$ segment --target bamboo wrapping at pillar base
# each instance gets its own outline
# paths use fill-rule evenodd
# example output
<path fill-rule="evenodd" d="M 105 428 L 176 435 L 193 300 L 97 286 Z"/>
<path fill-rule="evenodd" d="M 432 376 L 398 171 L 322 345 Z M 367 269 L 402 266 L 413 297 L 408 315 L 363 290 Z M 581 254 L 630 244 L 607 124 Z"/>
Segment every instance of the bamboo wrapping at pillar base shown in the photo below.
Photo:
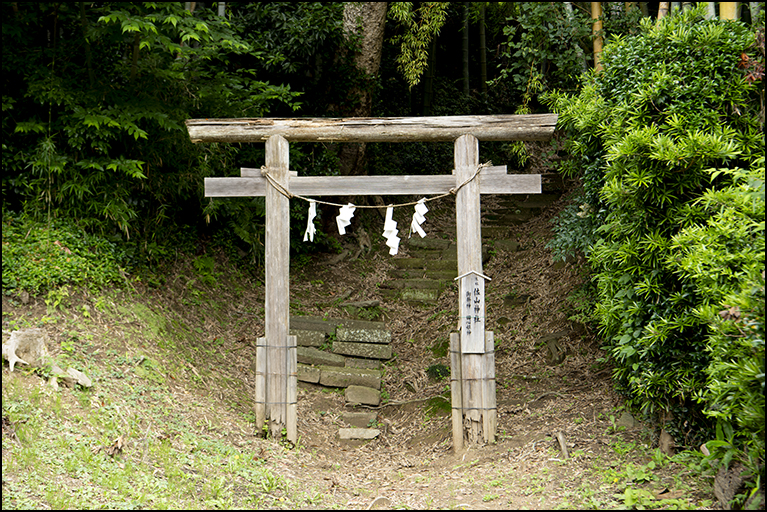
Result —
<path fill-rule="evenodd" d="M 256 421 L 256 435 L 261 435 L 266 418 L 266 366 L 267 362 L 266 351 L 266 338 L 262 337 L 257 339 L 255 366 L 256 364 L 255 379 L 255 404 L 254 409 Z"/>
<path fill-rule="evenodd" d="M 497 428 L 497 415 L 494 346 L 494 332 L 485 331 L 485 352 L 481 354 L 463 354 L 460 345 L 460 334 L 455 332 L 450 334 L 451 391 L 453 443 L 455 452 L 462 450 L 466 444 L 473 444 L 479 442 L 480 438 L 486 443 L 495 443 Z M 481 360 L 481 373 L 479 377 L 469 378 L 464 374 L 465 355 Z M 476 361 L 472 361 L 468 364 L 475 365 Z"/>
<path fill-rule="evenodd" d="M 288 364 L 287 397 L 287 414 L 286 423 L 287 439 L 295 445 L 298 439 L 297 432 L 297 340 L 297 336 L 288 336 L 288 349 L 287 360 Z"/>
<path fill-rule="evenodd" d="M 496 392 L 495 373 L 494 350 L 494 335 L 492 331 L 485 331 L 485 353 L 483 357 L 483 426 L 484 439 L 486 443 L 494 443 L 497 425 Z"/>
<path fill-rule="evenodd" d="M 463 449 L 463 410 L 462 401 L 462 394 L 461 383 L 462 379 L 460 359 L 460 337 L 458 333 L 450 333 L 450 354 L 451 378 L 452 427 L 454 450 L 456 453 Z"/>
<path fill-rule="evenodd" d="M 261 435 L 263 426 L 267 420 L 272 420 L 270 408 L 267 408 L 267 391 L 269 379 L 267 379 L 268 374 L 286 376 L 285 403 L 269 403 L 272 405 L 284 408 L 285 412 L 279 416 L 285 417 L 285 427 L 288 440 L 295 444 L 298 438 L 297 433 L 297 336 L 287 336 L 287 344 L 273 344 L 269 346 L 265 337 L 258 338 L 256 348 L 255 375 L 255 398 L 254 411 L 256 419 L 257 435 Z M 274 362 L 269 360 L 267 348 L 280 349 L 285 350 L 286 367 L 281 371 L 269 364 Z M 269 409 L 270 415 L 266 414 Z"/>

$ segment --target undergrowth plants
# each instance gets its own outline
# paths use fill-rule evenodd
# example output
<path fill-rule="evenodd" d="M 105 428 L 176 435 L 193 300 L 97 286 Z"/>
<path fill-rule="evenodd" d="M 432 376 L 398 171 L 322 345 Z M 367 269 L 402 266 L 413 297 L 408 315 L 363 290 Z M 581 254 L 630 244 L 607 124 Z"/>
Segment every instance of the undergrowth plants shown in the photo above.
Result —
<path fill-rule="evenodd" d="M 552 247 L 561 255 L 578 251 L 588 256 L 596 289 L 593 316 L 615 365 L 614 377 L 630 404 L 671 433 L 679 446 L 696 447 L 714 437 L 714 421 L 721 431 L 729 425 L 734 433 L 728 445 L 755 475 L 750 485 L 759 487 L 764 465 L 764 135 L 759 115 L 762 74 L 747 73 L 745 63 L 764 63 L 763 13 L 754 30 L 740 22 L 706 18 L 701 7 L 657 20 L 643 19 L 638 36 L 613 37 L 602 53 L 603 72 L 588 74 L 578 95 L 550 94 L 545 99 L 559 115 L 560 127 L 568 133 L 567 149 L 570 155 L 561 170 L 582 180 L 583 188 L 579 201 L 559 219 Z"/>

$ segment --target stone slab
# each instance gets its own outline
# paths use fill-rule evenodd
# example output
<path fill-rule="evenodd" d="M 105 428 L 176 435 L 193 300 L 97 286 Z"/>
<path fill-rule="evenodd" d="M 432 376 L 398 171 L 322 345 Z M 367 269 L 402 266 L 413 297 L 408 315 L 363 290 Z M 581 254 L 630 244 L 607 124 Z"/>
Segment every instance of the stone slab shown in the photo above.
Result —
<path fill-rule="evenodd" d="M 346 387 L 345 394 L 346 403 L 355 404 L 362 404 L 374 406 L 378 406 L 380 403 L 380 390 L 369 387 L 354 385 Z"/>
<path fill-rule="evenodd" d="M 451 270 L 457 267 L 457 260 L 430 260 L 426 262 L 426 268 L 429 270 Z"/>
<path fill-rule="evenodd" d="M 374 370 L 328 366 L 320 366 L 321 375 L 320 373 L 319 384 L 324 386 L 335 387 L 362 386 L 374 388 L 380 391 L 381 379 L 381 371 Z"/>
<path fill-rule="evenodd" d="M 356 428 L 343 428 L 339 429 L 339 438 L 343 440 L 358 439 L 362 439 L 366 440 L 370 439 L 374 439 L 380 435 L 381 431 L 378 429 Z"/>
<path fill-rule="evenodd" d="M 520 244 L 516 241 L 512 240 L 496 240 L 494 243 L 494 248 L 502 250 L 509 252 L 518 252 L 521 248 Z"/>
<path fill-rule="evenodd" d="M 413 237 L 408 240 L 407 245 L 410 247 L 422 249 L 441 250 L 447 249 L 450 245 L 451 241 L 446 239 L 428 238 L 421 238 Z"/>
<path fill-rule="evenodd" d="M 350 329 L 374 329 L 385 330 L 387 325 L 383 322 L 372 321 L 351 319 L 341 319 L 337 321 L 339 326 L 343 326 Z"/>
<path fill-rule="evenodd" d="M 395 258 L 391 260 L 395 267 L 402 269 L 421 269 L 425 267 L 425 263 L 423 259 L 419 258 Z"/>
<path fill-rule="evenodd" d="M 451 270 L 431 271 L 426 271 L 426 277 L 429 278 L 438 280 L 449 281 L 448 285 L 458 276 L 457 269 L 457 265 L 456 268 Z"/>
<path fill-rule="evenodd" d="M 372 343 L 359 343 L 353 342 L 335 341 L 333 344 L 333 352 L 337 354 L 348 356 L 372 359 L 378 359 L 387 360 L 392 357 L 392 350 L 390 344 Z"/>
<path fill-rule="evenodd" d="M 436 301 L 439 297 L 440 293 L 440 289 L 404 289 L 400 295 L 401 300 L 431 302 Z"/>
<path fill-rule="evenodd" d="M 362 428 L 366 428 L 377 420 L 377 414 L 374 412 L 344 412 L 342 415 L 342 420 L 351 427 Z"/>
<path fill-rule="evenodd" d="M 319 383 L 321 373 L 320 369 L 315 367 L 303 364 L 297 364 L 297 380 L 303 382 L 315 384 Z"/>
<path fill-rule="evenodd" d="M 322 331 L 295 329 L 289 329 L 289 335 L 296 336 L 298 347 L 319 347 L 326 342 L 326 333 Z"/>
<path fill-rule="evenodd" d="M 431 289 L 438 289 L 442 287 L 442 283 L 439 281 L 431 279 L 417 278 L 411 278 L 407 279 L 401 279 L 389 281 L 381 285 L 390 288 L 399 289 L 406 288 Z"/>
<path fill-rule="evenodd" d="M 328 335 L 333 334 L 338 324 L 336 320 L 330 319 L 326 319 L 322 317 L 306 316 L 291 316 L 289 328 L 297 330 L 311 330 L 323 332 Z"/>
<path fill-rule="evenodd" d="M 313 347 L 297 347 L 297 361 L 300 363 L 319 366 L 320 365 L 336 366 L 340 367 L 345 366 L 345 358 L 340 355 L 320 350 Z"/>
<path fill-rule="evenodd" d="M 375 344 L 387 344 L 391 342 L 391 334 L 388 330 L 382 329 L 356 328 L 351 328 L 344 326 L 339 326 L 336 331 L 336 339 L 334 345 L 339 342 L 355 342 Z"/>
<path fill-rule="evenodd" d="M 380 360 L 350 357 L 345 357 L 345 366 L 352 368 L 375 369 L 377 370 L 380 369 L 381 364 Z"/>

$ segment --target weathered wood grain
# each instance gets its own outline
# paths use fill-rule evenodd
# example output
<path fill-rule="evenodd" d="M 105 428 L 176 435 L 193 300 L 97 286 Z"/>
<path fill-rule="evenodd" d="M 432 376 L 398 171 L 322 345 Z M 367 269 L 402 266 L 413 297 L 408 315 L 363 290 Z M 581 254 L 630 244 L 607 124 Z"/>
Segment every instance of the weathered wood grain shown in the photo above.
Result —
<path fill-rule="evenodd" d="M 480 183 L 474 180 L 462 187 L 456 194 L 456 236 L 458 276 L 473 272 L 482 273 L 480 201 Z M 465 326 L 461 326 L 460 334 L 461 338 L 462 403 L 465 427 L 468 432 L 468 443 L 473 444 L 478 443 L 482 427 L 481 421 L 483 410 L 483 388 L 482 384 L 483 354 L 465 353 L 465 347 L 469 340 Z M 471 134 L 460 136 L 454 143 L 454 152 L 455 183 L 460 184 L 472 176 L 479 162 L 479 148 L 478 139 Z M 463 300 L 467 291 L 472 292 L 464 288 L 468 280 L 462 279 L 459 284 L 459 300 Z M 483 309 L 479 314 L 484 318 L 485 314 Z"/>
<path fill-rule="evenodd" d="M 273 135 L 280 135 L 290 142 L 397 142 L 420 141 L 430 142 L 453 141 L 464 134 L 471 134 L 481 141 L 548 140 L 552 137 L 557 121 L 557 114 L 534 114 L 526 115 L 443 116 L 435 117 L 344 118 L 253 118 L 231 119 L 192 119 L 185 121 L 192 142 L 263 142 Z"/>
<path fill-rule="evenodd" d="M 463 414 L 462 391 L 461 352 L 460 351 L 460 338 L 459 333 L 455 332 L 450 334 L 450 359 L 451 379 L 452 427 L 453 445 L 454 453 L 458 454 L 463 448 Z"/>
<path fill-rule="evenodd" d="M 306 197 L 358 195 L 435 195 L 447 193 L 450 189 L 456 187 L 455 177 L 451 175 L 433 175 L 429 176 L 353 176 L 298 177 L 289 179 L 287 188 L 294 194 Z M 239 177 L 205 178 L 205 197 L 243 197 L 264 196 L 267 189 L 266 177 Z M 489 175 L 486 180 L 479 177 L 480 194 L 532 194 L 541 193 L 541 175 L 503 175 Z"/>
<path fill-rule="evenodd" d="M 265 278 L 266 282 L 265 303 L 265 336 L 267 343 L 267 385 L 266 390 L 270 435 L 278 440 L 287 424 L 288 364 L 289 287 L 289 199 L 270 185 L 266 191 L 265 248 Z M 289 155 L 289 143 L 281 135 L 275 135 L 266 142 L 266 162 L 275 181 L 286 187 L 288 181 Z"/>

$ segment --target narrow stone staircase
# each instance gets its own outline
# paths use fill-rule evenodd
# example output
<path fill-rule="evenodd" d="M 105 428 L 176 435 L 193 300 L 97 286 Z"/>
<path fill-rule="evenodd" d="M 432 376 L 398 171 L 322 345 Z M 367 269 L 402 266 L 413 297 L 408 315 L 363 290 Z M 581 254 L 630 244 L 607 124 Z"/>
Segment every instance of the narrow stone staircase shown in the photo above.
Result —
<path fill-rule="evenodd" d="M 434 304 L 445 289 L 452 284 L 457 276 L 456 230 L 454 222 L 442 232 L 432 233 L 424 239 L 415 236 L 407 240 L 408 257 L 392 259 L 396 269 L 389 271 L 389 279 L 380 286 L 381 294 L 388 300 L 403 300 L 418 305 L 428 306 Z M 564 191 L 564 185 L 561 177 L 557 174 L 544 174 L 542 178 L 542 194 L 527 194 L 500 196 L 492 209 L 488 208 L 483 201 L 481 215 L 482 221 L 483 261 L 487 261 L 491 248 L 498 248 L 513 252 L 521 249 L 517 241 L 511 238 L 511 230 L 513 226 L 527 222 L 559 199 Z"/>

